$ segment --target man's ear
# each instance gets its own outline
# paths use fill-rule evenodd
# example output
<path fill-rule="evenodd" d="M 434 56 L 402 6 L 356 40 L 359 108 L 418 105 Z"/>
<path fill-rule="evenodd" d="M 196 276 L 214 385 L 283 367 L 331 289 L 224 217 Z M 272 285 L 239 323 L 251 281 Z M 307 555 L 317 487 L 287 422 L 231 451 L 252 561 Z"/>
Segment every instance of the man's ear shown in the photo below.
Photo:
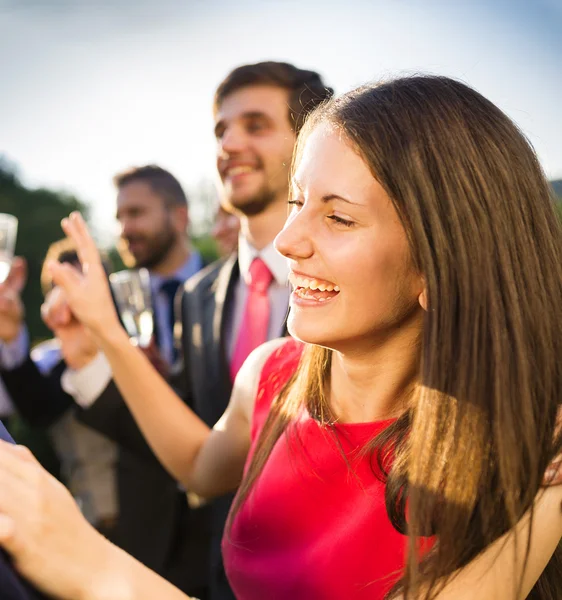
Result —
<path fill-rule="evenodd" d="M 185 206 L 178 206 L 174 208 L 174 222 L 177 228 L 177 230 L 183 233 L 188 230 L 189 224 L 189 219 L 188 208 Z"/>

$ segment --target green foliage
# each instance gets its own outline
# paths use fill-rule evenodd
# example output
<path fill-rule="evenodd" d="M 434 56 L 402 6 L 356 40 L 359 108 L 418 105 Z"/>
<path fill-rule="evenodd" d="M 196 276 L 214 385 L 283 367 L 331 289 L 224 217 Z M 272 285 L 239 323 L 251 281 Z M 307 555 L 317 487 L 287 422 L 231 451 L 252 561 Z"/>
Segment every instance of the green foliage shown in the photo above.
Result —
<path fill-rule="evenodd" d="M 557 195 L 561 202 L 562 202 L 562 179 L 557 179 L 559 180 L 554 180 L 550 181 L 552 187 L 556 195 Z"/>
<path fill-rule="evenodd" d="M 214 240 L 210 234 L 192 237 L 192 241 L 194 246 L 201 254 L 206 264 L 208 264 L 214 261 L 219 258 L 218 251 Z"/>
<path fill-rule="evenodd" d="M 127 268 L 124 263 L 116 247 L 114 246 L 107 250 L 106 249 L 106 253 L 110 263 L 112 272 L 115 272 L 123 270 Z"/>
<path fill-rule="evenodd" d="M 78 210 L 87 217 L 87 207 L 75 197 L 66 193 L 42 189 L 29 189 L 21 183 L 13 169 L 0 162 L 0 212 L 12 214 L 18 217 L 19 223 L 16 250 L 17 254 L 26 258 L 28 265 L 28 281 L 23 294 L 23 299 L 26 309 L 26 319 L 30 332 L 31 339 L 51 337 L 49 332 L 42 322 L 40 316 L 40 309 L 43 299 L 40 284 L 41 267 L 49 245 L 63 237 L 60 221 L 72 211 Z"/>

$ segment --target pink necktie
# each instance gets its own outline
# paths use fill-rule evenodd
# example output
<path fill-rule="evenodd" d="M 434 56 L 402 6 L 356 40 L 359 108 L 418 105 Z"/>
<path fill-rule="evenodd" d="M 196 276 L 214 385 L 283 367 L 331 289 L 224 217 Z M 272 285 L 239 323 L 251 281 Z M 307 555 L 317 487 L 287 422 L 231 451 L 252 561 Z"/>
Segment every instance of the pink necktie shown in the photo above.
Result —
<path fill-rule="evenodd" d="M 268 296 L 268 289 L 273 277 L 271 272 L 262 259 L 258 257 L 253 260 L 249 271 L 248 292 L 246 303 L 231 362 L 230 369 L 232 381 L 234 381 L 236 374 L 247 357 L 253 350 L 267 340 L 268 329 L 270 314 L 270 304 Z"/>

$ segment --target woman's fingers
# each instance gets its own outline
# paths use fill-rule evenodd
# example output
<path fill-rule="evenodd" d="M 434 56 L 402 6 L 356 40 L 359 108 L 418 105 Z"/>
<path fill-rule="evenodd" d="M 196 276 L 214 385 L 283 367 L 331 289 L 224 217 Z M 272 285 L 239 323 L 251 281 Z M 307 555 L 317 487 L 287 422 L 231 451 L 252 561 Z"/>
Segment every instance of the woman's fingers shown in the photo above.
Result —
<path fill-rule="evenodd" d="M 14 520 L 10 517 L 6 515 L 0 514 L 0 541 L 7 551 L 10 552 L 13 543 L 15 532 L 15 524 Z"/>
<path fill-rule="evenodd" d="M 27 448 L 13 444 L 0 440 L 0 476 L 9 473 L 20 479 L 30 480 L 34 480 L 41 467 L 39 463 L 33 455 Z"/>
<path fill-rule="evenodd" d="M 99 265 L 101 268 L 101 258 L 99 252 L 83 218 L 78 212 L 72 212 L 68 219 L 62 220 L 62 227 L 65 232 L 74 242 L 76 246 L 78 255 L 85 273 L 91 268 Z"/>
<path fill-rule="evenodd" d="M 59 263 L 55 261 L 51 261 L 47 264 L 47 268 L 55 285 L 60 286 L 69 296 L 81 283 L 83 278 L 79 271 L 75 267 L 68 263 Z"/>

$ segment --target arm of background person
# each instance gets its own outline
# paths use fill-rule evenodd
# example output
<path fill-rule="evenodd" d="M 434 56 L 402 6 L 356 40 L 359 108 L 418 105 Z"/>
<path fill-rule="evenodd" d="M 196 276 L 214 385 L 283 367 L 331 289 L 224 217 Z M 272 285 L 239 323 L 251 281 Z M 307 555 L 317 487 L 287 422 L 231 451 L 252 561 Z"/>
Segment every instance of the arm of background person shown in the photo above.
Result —
<path fill-rule="evenodd" d="M 19 359 L 10 363 L 2 362 L 0 371 L 4 384 L 20 415 L 32 426 L 45 427 L 49 426 L 73 405 L 72 398 L 61 388 L 61 375 L 65 367 L 63 362 L 59 361 L 47 372 L 42 372 L 25 347 L 23 360 Z M 6 366 L 11 364 L 11 368 L 6 368 Z"/>

